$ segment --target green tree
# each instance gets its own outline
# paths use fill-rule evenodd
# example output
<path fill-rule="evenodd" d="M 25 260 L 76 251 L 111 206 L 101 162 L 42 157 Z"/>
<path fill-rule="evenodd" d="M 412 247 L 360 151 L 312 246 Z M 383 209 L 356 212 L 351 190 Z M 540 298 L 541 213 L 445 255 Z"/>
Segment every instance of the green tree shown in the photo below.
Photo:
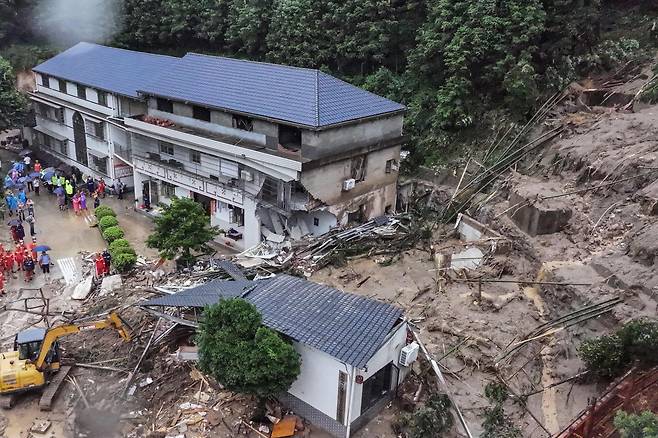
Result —
<path fill-rule="evenodd" d="M 266 38 L 269 31 L 270 19 L 270 10 L 272 6 L 272 2 L 268 0 L 235 0 L 228 6 L 228 22 L 226 32 L 226 40 L 230 47 L 235 53 L 259 59 L 263 59 L 267 51 Z"/>
<path fill-rule="evenodd" d="M 148 246 L 159 250 L 160 256 L 171 260 L 179 256 L 181 261 L 187 263 L 193 261 L 195 257 L 193 253 L 205 252 L 209 250 L 207 243 L 220 233 L 217 227 L 210 226 L 210 220 L 202 206 L 190 198 L 178 198 L 174 197 L 170 205 L 164 207 L 160 216 L 155 219 L 155 230 L 147 239 Z"/>
<path fill-rule="evenodd" d="M 13 70 L 10 63 L 0 56 L 0 131 L 11 128 L 20 127 L 23 125 L 27 111 L 27 100 L 15 87 L 15 78 Z"/>
<path fill-rule="evenodd" d="M 508 397 L 507 389 L 501 384 L 490 382 L 485 388 L 485 396 L 492 405 L 492 406 L 485 408 L 485 419 L 482 425 L 484 431 L 481 438 L 522 438 L 521 430 L 517 427 L 514 424 L 505 414 L 503 405 Z"/>
<path fill-rule="evenodd" d="M 614 420 L 614 424 L 617 430 L 619 431 L 622 438 L 658 438 L 658 415 L 649 411 L 645 411 L 639 414 L 630 414 L 623 411 L 618 411 L 615 416 Z"/>
<path fill-rule="evenodd" d="M 274 331 L 263 326 L 261 316 L 255 306 L 242 299 L 221 300 L 218 304 L 205 308 L 196 341 L 199 348 L 199 363 L 201 370 L 213 376 L 227 388 L 234 391 L 256 395 L 262 399 L 287 390 L 299 375 L 301 363 L 299 355 L 290 344 L 285 341 Z"/>

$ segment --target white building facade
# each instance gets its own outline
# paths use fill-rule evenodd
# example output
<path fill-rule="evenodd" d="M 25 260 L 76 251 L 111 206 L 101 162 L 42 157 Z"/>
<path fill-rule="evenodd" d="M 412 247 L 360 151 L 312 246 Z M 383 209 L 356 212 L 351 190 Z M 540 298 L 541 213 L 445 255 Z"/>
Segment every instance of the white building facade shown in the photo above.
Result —
<path fill-rule="evenodd" d="M 222 243 L 243 250 L 266 240 L 296 239 L 308 234 L 319 235 L 351 221 L 361 221 L 395 211 L 400 150 L 405 138 L 402 131 L 404 107 L 315 70 L 192 54 L 175 58 L 81 43 L 34 68 L 37 86 L 32 96 L 37 121 L 31 132 L 33 144 L 85 173 L 112 180 L 120 179 L 135 192 L 136 206 L 157 212 L 157 206 L 170 203 L 173 197 L 189 197 L 203 205 L 212 223 L 223 230 Z"/>

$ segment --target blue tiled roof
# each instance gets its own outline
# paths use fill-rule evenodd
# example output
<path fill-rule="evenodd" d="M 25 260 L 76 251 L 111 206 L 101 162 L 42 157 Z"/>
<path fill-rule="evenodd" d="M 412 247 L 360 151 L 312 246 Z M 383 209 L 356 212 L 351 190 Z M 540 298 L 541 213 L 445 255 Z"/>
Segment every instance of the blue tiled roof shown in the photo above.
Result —
<path fill-rule="evenodd" d="M 361 369 L 381 346 L 388 334 L 402 315 L 400 308 L 365 297 L 340 291 L 333 288 L 288 275 L 279 275 L 274 278 L 252 282 L 217 280 L 187 291 L 152 299 L 141 303 L 140 306 L 164 306 L 201 307 L 218 302 L 220 298 L 227 298 L 240 295 L 226 293 L 232 283 L 240 284 L 237 290 L 243 290 L 242 297 L 255 305 L 262 315 L 265 325 L 300 342 L 315 348 Z M 252 288 L 244 287 L 246 283 L 252 283 Z"/>
<path fill-rule="evenodd" d="M 89 43 L 81 42 L 56 56 L 33 68 L 35 72 L 46 74 L 110 92 L 132 97 L 138 97 L 137 91 L 156 76 L 171 68 L 180 58 L 113 48 Z"/>
<path fill-rule="evenodd" d="M 144 93 L 221 109 L 264 117 L 316 128 L 324 127 L 357 119 L 401 111 L 406 108 L 402 105 L 366 91 L 317 70 L 189 53 L 181 59 L 175 66 L 141 89 Z"/>

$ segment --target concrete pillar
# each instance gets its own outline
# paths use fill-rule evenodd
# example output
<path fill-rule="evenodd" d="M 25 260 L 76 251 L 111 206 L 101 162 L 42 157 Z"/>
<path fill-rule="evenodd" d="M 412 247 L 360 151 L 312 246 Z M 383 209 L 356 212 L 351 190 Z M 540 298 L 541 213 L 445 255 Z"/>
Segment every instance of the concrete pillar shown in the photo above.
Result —
<path fill-rule="evenodd" d="M 245 248 L 249 248 L 254 246 L 261 242 L 261 223 L 260 218 L 256 215 L 257 204 L 255 200 L 248 197 L 244 197 L 244 202 L 243 206 L 244 210 L 244 231 L 243 235 Z"/>

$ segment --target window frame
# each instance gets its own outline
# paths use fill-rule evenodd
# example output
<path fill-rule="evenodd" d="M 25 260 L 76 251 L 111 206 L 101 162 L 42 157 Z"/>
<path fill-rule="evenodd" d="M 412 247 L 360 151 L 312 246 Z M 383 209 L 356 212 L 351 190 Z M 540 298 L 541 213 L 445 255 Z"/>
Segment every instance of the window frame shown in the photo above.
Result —
<path fill-rule="evenodd" d="M 98 104 L 103 106 L 108 107 L 108 93 L 102 90 L 97 90 Z M 101 97 L 102 95 L 102 99 Z"/>
<path fill-rule="evenodd" d="M 63 79 L 58 79 L 59 83 L 58 89 L 61 93 L 68 94 L 67 81 Z"/>
<path fill-rule="evenodd" d="M 47 88 L 51 88 L 50 85 L 50 76 L 46 74 L 42 74 L 41 76 L 42 80 L 42 86 L 46 87 Z"/>
<path fill-rule="evenodd" d="M 77 87 L 76 92 L 77 97 L 84 100 L 87 100 L 87 94 L 86 89 L 87 87 L 81 84 L 77 83 L 76 86 Z"/>
<path fill-rule="evenodd" d="M 167 142 L 163 141 L 158 141 L 159 149 L 160 153 L 163 154 L 167 155 L 172 157 L 175 156 L 175 145 L 172 143 Z"/>
<path fill-rule="evenodd" d="M 170 183 L 165 181 L 161 182 L 160 192 L 161 196 L 171 199 L 174 195 L 175 197 L 175 191 L 176 185 Z"/>
<path fill-rule="evenodd" d="M 168 113 L 172 114 L 174 113 L 173 106 L 173 100 L 157 97 L 156 98 L 156 109 L 159 111 Z"/>
<path fill-rule="evenodd" d="M 208 122 L 212 121 L 211 120 L 211 110 L 205 107 L 196 105 L 192 105 L 192 117 L 197 120 Z"/>
<path fill-rule="evenodd" d="M 191 162 L 197 164 L 201 164 L 201 152 L 196 150 L 190 149 L 189 153 L 189 157 Z M 194 158 L 198 157 L 198 161 Z"/>
<path fill-rule="evenodd" d="M 249 117 L 235 114 L 232 114 L 232 126 L 233 128 L 249 132 L 253 132 L 253 119 Z"/>

